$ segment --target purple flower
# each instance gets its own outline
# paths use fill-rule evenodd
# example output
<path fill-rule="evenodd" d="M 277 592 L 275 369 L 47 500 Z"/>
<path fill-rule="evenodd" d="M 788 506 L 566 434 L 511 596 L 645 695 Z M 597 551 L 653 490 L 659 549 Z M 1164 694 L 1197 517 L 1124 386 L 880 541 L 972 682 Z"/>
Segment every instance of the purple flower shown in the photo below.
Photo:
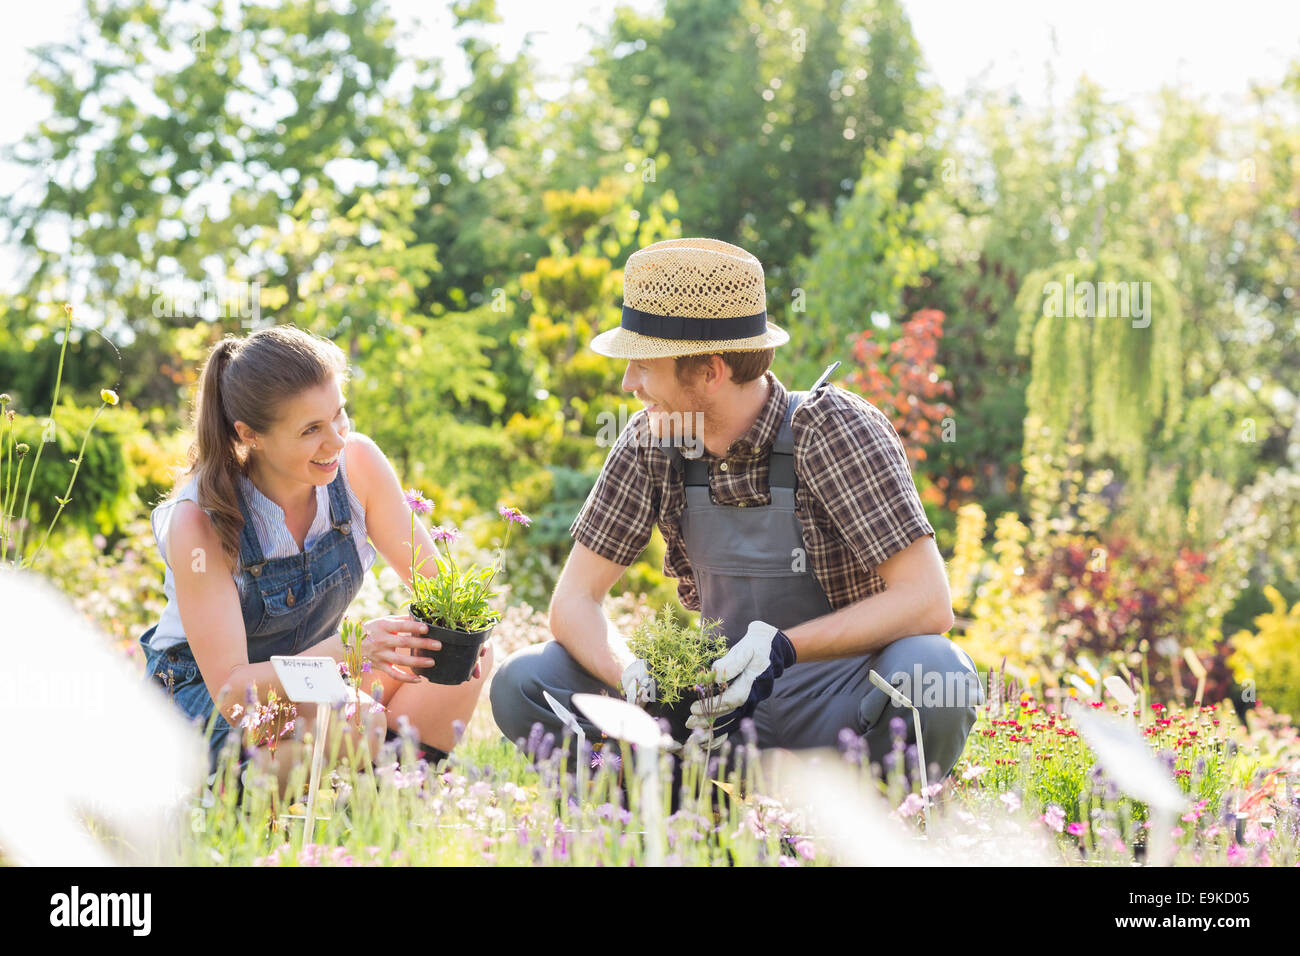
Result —
<path fill-rule="evenodd" d="M 369 661 L 363 661 L 361 669 L 362 673 L 369 673 L 371 670 L 371 665 Z"/>
<path fill-rule="evenodd" d="M 434 541 L 439 541 L 449 543 L 454 543 L 459 537 L 460 533 L 457 529 L 440 525 L 433 528 L 430 533 Z"/>
<path fill-rule="evenodd" d="M 424 498 L 418 490 L 412 489 L 407 489 L 403 494 L 408 505 L 414 513 L 422 515 L 429 514 L 433 509 L 433 503 Z"/>
<path fill-rule="evenodd" d="M 925 798 L 916 793 L 910 793 L 904 799 L 897 809 L 899 815 L 905 817 L 910 817 L 920 813 L 926 804 Z"/>
<path fill-rule="evenodd" d="M 498 510 L 499 515 L 508 522 L 518 523 L 524 527 L 529 527 L 531 524 L 531 519 L 515 508 L 507 506 L 500 506 Z"/>
<path fill-rule="evenodd" d="M 906 723 L 902 717 L 896 716 L 889 721 L 889 727 L 891 736 L 895 739 L 902 739 L 906 734 Z"/>
<path fill-rule="evenodd" d="M 747 745 L 751 746 L 755 746 L 757 742 L 757 733 L 755 723 L 751 717 L 746 717 L 741 720 L 739 725 L 741 733 Z"/>
<path fill-rule="evenodd" d="M 621 757 L 614 749 L 603 749 L 593 751 L 590 764 L 593 769 L 605 768 L 616 774 L 621 768 Z"/>

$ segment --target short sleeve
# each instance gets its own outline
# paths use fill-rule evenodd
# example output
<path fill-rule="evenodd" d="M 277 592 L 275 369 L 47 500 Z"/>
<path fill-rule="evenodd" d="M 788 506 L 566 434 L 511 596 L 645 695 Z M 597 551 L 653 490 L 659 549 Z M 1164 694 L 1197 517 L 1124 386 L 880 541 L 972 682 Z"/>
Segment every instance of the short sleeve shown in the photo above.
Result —
<path fill-rule="evenodd" d="M 901 439 L 885 415 L 864 400 L 836 388 L 834 396 L 818 397 L 816 410 L 810 409 L 809 423 L 796 438 L 796 456 L 801 463 L 800 480 L 821 503 L 844 541 L 870 567 L 878 566 L 922 536 L 935 535 L 918 495 Z"/>
<path fill-rule="evenodd" d="M 625 567 L 632 565 L 650 541 L 656 511 L 655 492 L 648 470 L 639 458 L 635 438 L 638 421 L 635 415 L 625 428 L 607 458 L 595 484 L 570 528 L 570 533 L 575 540 L 608 560 Z"/>

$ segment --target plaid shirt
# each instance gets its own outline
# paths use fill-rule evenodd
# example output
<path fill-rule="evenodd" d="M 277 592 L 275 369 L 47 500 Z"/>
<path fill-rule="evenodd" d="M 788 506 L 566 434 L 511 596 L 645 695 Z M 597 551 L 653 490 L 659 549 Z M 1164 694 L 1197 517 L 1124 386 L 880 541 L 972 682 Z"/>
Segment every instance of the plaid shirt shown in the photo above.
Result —
<path fill-rule="evenodd" d="M 829 385 L 803 401 L 791 421 L 797 479 L 796 507 L 810 566 L 833 608 L 838 609 L 884 590 L 887 585 L 874 568 L 924 535 L 934 535 L 916 491 L 902 443 L 887 416 L 859 396 Z M 633 415 L 605 462 L 601 474 L 569 531 L 574 539 L 617 565 L 630 566 L 645 548 L 657 523 L 666 543 L 663 573 L 678 579 L 678 594 L 684 608 L 699 611 L 699 598 L 678 520 L 685 503 L 684 482 L 672 466 L 668 450 L 635 437 L 646 432 L 645 410 Z M 769 397 L 751 428 L 728 448 L 725 458 L 703 453 L 710 466 L 710 491 L 716 504 L 742 507 L 770 504 L 768 456 L 788 405 L 788 392 L 769 370 Z"/>

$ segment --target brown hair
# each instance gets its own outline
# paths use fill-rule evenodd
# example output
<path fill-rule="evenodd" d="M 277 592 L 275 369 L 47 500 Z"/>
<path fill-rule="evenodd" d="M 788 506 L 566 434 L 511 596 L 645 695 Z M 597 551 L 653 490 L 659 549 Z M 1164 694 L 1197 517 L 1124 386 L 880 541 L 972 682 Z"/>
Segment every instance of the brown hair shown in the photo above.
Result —
<path fill-rule="evenodd" d="M 229 335 L 213 347 L 202 370 L 193 408 L 194 441 L 188 450 L 189 465 L 182 478 L 196 477 L 198 504 L 208 512 L 230 565 L 238 567 L 240 536 L 244 523 L 237 496 L 237 475 L 247 473 L 247 454 L 240 455 L 241 441 L 233 423 L 241 420 L 255 431 L 265 432 L 278 420 L 281 404 L 305 390 L 326 384 L 336 378 L 346 382 L 349 367 L 342 351 L 336 344 L 290 325 L 261 329 L 242 339 Z"/>
<path fill-rule="evenodd" d="M 711 353 L 720 356 L 731 372 L 733 382 L 739 386 L 755 380 L 762 376 L 769 368 L 774 358 L 775 352 L 774 348 L 760 350 Z M 711 358 L 711 354 L 682 356 L 675 358 L 675 372 L 677 380 L 682 383 L 686 383 L 694 379 Z"/>

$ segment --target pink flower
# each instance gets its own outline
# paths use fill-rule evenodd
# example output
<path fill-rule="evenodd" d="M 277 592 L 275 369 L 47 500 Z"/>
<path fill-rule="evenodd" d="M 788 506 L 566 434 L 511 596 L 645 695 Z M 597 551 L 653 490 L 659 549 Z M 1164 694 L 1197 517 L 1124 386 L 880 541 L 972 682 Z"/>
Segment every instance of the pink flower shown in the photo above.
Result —
<path fill-rule="evenodd" d="M 1062 833 L 1065 815 L 1063 809 L 1057 805 L 1051 804 L 1041 817 L 1042 821 L 1049 827 L 1057 833 Z"/>
<path fill-rule="evenodd" d="M 422 515 L 429 514 L 433 509 L 433 503 L 424 498 L 418 490 L 412 489 L 407 489 L 404 493 L 405 500 L 413 512 Z"/>
<path fill-rule="evenodd" d="M 1087 824 L 1082 822 L 1071 822 L 1066 828 L 1066 832 L 1072 835 L 1078 836 L 1087 832 L 1088 828 Z"/>
<path fill-rule="evenodd" d="M 514 522 L 526 527 L 531 526 L 531 519 L 515 508 L 507 506 L 501 506 L 498 510 L 499 515 L 508 522 Z"/>
<path fill-rule="evenodd" d="M 457 529 L 443 526 L 435 526 L 430 533 L 434 541 L 439 541 L 449 543 L 455 542 L 458 538 L 460 533 Z"/>
<path fill-rule="evenodd" d="M 903 817 L 910 817 L 915 815 L 920 812 L 926 806 L 926 799 L 919 794 L 915 793 L 910 793 L 902 802 L 897 809 L 897 813 Z"/>
<path fill-rule="evenodd" d="M 977 765 L 973 765 L 964 771 L 961 777 L 962 781 L 974 779 L 985 772 L 986 772 L 987 768 Z"/>
<path fill-rule="evenodd" d="M 1008 813 L 1012 813 L 1018 810 L 1021 805 L 1021 801 L 1018 795 L 1013 792 L 1008 792 L 1000 795 L 999 799 L 1007 806 Z"/>

